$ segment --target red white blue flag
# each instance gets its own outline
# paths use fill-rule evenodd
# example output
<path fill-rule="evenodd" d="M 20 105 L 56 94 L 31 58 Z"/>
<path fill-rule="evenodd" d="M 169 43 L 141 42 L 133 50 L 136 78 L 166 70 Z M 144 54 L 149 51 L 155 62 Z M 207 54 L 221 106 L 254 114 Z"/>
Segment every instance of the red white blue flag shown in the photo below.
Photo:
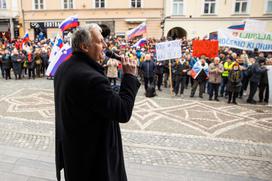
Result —
<path fill-rule="evenodd" d="M 49 63 L 53 61 L 54 61 L 55 58 L 58 52 L 63 46 L 63 41 L 62 39 L 58 34 L 53 45 L 52 50 L 50 54 L 49 61 Z"/>
<path fill-rule="evenodd" d="M 22 43 L 28 42 L 30 39 L 29 40 L 29 36 L 28 32 L 26 32 L 22 40 Z"/>
<path fill-rule="evenodd" d="M 48 76 L 49 76 L 53 77 L 55 74 L 58 68 L 61 64 L 69 59 L 72 55 L 72 47 L 70 45 L 66 44 L 63 45 L 63 46 L 58 52 L 55 56 L 55 58 L 50 63 L 47 69 L 46 74 Z"/>
<path fill-rule="evenodd" d="M 141 24 L 136 27 L 128 32 L 127 34 L 127 38 L 130 39 L 134 38 L 135 37 L 140 36 L 147 32 L 147 27 L 145 22 Z"/>
<path fill-rule="evenodd" d="M 236 24 L 228 27 L 228 29 L 239 30 L 244 30 L 245 28 L 245 26 L 246 22 L 241 22 L 243 23 Z"/>
<path fill-rule="evenodd" d="M 62 31 L 62 32 L 68 29 L 77 27 L 79 26 L 79 22 L 77 17 L 75 16 L 70 16 L 64 20 L 59 26 L 59 27 Z"/>
<path fill-rule="evenodd" d="M 137 46 L 142 47 L 147 43 L 147 39 L 146 38 L 142 38 L 131 47 L 139 47 Z"/>

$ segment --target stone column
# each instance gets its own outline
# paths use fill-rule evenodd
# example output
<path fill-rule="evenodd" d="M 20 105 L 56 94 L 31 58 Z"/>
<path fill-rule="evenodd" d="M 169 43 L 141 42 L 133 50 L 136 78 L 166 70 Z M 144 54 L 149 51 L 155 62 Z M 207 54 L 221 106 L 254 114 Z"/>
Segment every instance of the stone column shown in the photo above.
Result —
<path fill-rule="evenodd" d="M 14 24 L 12 18 L 10 18 L 10 29 L 11 39 L 14 39 Z"/>

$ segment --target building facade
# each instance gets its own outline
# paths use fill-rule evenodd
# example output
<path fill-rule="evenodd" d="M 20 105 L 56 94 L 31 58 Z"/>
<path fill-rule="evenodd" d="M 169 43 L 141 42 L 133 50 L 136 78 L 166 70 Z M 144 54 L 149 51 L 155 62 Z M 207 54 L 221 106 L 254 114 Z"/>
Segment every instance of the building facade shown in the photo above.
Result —
<path fill-rule="evenodd" d="M 0 38 L 2 39 L 6 38 L 10 40 L 10 39 L 17 38 L 19 35 L 19 28 L 20 6 L 20 0 L 0 0 Z"/>
<path fill-rule="evenodd" d="M 24 31 L 28 31 L 31 39 L 38 36 L 41 33 L 50 38 L 55 37 L 60 31 L 57 26 L 67 17 L 73 15 L 77 15 L 81 25 L 93 23 L 97 23 L 103 27 L 105 27 L 109 33 L 114 33 L 120 35 L 125 35 L 126 32 L 143 22 L 146 22 L 147 26 L 147 37 L 161 38 L 161 31 L 160 24 L 163 12 L 163 0 L 117 0 L 119 1 L 113 0 L 23 0 L 22 7 L 24 27 Z"/>
<path fill-rule="evenodd" d="M 164 0 L 164 25 L 164 36 L 175 38 L 180 38 L 185 36 L 189 38 L 199 37 L 202 38 L 210 33 L 214 32 L 221 28 L 227 27 L 240 22 L 245 19 L 254 19 L 264 21 L 266 22 L 266 32 L 272 32 L 272 0 Z"/>

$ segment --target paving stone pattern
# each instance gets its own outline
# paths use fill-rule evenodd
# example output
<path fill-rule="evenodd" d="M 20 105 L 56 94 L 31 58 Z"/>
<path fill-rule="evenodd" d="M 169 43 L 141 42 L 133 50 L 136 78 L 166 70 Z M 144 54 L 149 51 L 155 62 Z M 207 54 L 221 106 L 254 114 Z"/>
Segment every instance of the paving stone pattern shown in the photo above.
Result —
<path fill-rule="evenodd" d="M 246 104 L 244 99 L 239 100 L 238 105 L 227 104 L 225 99 L 221 98 L 220 102 L 207 100 L 207 95 L 202 99 L 197 97 L 189 98 L 189 90 L 186 90 L 184 98 L 170 96 L 169 89 L 165 89 L 161 92 L 157 92 L 158 96 L 150 99 L 144 97 L 143 86 L 137 96 L 132 118 L 129 123 L 121 125 L 126 165 L 129 181 L 161 181 L 165 180 L 174 181 L 191 180 L 189 181 L 232 180 L 244 181 L 253 180 L 272 180 L 272 108 L 268 106 L 259 104 L 254 106 Z M 53 81 L 44 79 L 15 81 L 11 80 L 7 81 L 0 79 L 0 181 L 55 181 L 54 150 L 54 118 Z"/>

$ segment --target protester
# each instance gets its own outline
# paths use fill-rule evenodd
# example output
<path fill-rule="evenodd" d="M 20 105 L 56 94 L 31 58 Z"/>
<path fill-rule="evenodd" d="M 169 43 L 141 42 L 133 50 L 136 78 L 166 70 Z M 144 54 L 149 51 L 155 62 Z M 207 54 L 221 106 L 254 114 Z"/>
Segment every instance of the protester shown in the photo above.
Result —
<path fill-rule="evenodd" d="M 4 75 L 3 63 L 2 58 L 4 53 L 3 50 L 0 49 L 0 67 L 2 78 L 6 77 Z"/>
<path fill-rule="evenodd" d="M 41 50 L 40 48 L 36 48 L 34 53 L 33 60 L 35 64 L 36 74 L 38 77 L 41 77 L 42 65 Z"/>
<path fill-rule="evenodd" d="M 214 58 L 214 62 L 209 65 L 209 81 L 210 87 L 209 96 L 209 100 L 212 100 L 213 95 L 215 96 L 214 99 L 214 100 L 219 101 L 218 96 L 219 87 L 222 80 L 222 79 L 221 75 L 224 70 L 223 66 L 220 62 L 220 58 L 216 57 Z"/>
<path fill-rule="evenodd" d="M 165 88 L 166 88 L 170 85 L 168 85 L 169 73 L 169 60 L 167 60 L 163 62 L 163 83 Z"/>
<path fill-rule="evenodd" d="M 236 99 L 240 90 L 242 86 L 242 81 L 241 83 L 242 78 L 241 75 L 241 71 L 238 63 L 236 62 L 235 62 L 232 67 L 233 68 L 229 71 L 227 87 L 228 93 L 228 103 L 230 103 L 237 104 Z"/>
<path fill-rule="evenodd" d="M 11 60 L 10 52 L 7 48 L 4 52 L 3 57 L 2 55 L 2 60 L 3 66 L 2 64 L 4 72 L 4 76 L 6 80 L 9 79 L 11 79 L 11 73 L 10 75 L 11 67 L 11 63 L 12 65 Z"/>
<path fill-rule="evenodd" d="M 110 84 L 113 82 L 113 85 L 116 85 L 116 81 L 118 76 L 118 61 L 114 59 L 110 58 L 107 63 L 107 77 L 109 78 Z"/>
<path fill-rule="evenodd" d="M 43 49 L 42 47 L 41 57 L 42 63 L 41 72 L 43 75 L 44 77 L 46 72 L 46 71 L 49 64 L 49 54 L 50 56 L 49 50 L 46 50 L 45 46 Z"/>
<path fill-rule="evenodd" d="M 154 84 L 154 78 L 155 64 L 151 58 L 150 54 L 146 54 L 145 56 L 145 60 L 144 61 L 141 65 L 140 68 L 143 72 L 144 80 L 144 85 L 146 91 L 149 85 Z"/>
<path fill-rule="evenodd" d="M 239 65 L 241 72 L 242 81 L 242 85 L 239 95 L 240 100 L 243 96 L 244 95 L 246 95 L 246 92 L 249 80 L 250 74 L 249 76 L 248 69 L 250 65 L 249 62 L 249 58 L 248 60 L 247 55 L 244 50 L 243 53 L 244 54 L 241 54 L 239 58 L 236 60 L 239 64 Z"/>
<path fill-rule="evenodd" d="M 28 74 L 28 78 L 31 79 L 31 78 L 35 79 L 35 63 L 34 58 L 32 52 L 32 46 L 29 51 L 28 53 L 27 51 L 27 60 L 28 60 L 27 64 Z"/>
<path fill-rule="evenodd" d="M 128 122 L 131 116 L 136 95 L 139 88 L 140 84 L 136 77 L 137 67 L 137 63 L 127 58 L 121 58 L 124 73 L 119 94 L 115 93 L 111 88 L 109 81 L 103 72 L 103 67 L 98 62 L 105 57 L 102 49 L 106 49 L 106 45 L 101 34 L 101 29 L 96 23 L 80 28 L 73 34 L 72 41 L 73 54 L 71 58 L 60 66 L 54 78 L 56 115 L 56 157 L 57 179 L 60 180 L 60 172 L 63 167 L 64 171 L 65 180 L 73 181 L 84 180 L 96 180 L 127 181 L 123 155 L 122 141 L 119 124 Z"/>
<path fill-rule="evenodd" d="M 175 93 L 175 96 L 181 96 L 183 97 L 184 90 L 186 85 L 186 79 L 187 73 L 189 70 L 189 65 L 185 58 L 184 57 L 182 58 L 177 60 L 173 65 L 173 69 L 175 73 L 174 72 L 175 81 L 175 85 L 174 89 Z M 180 93 L 179 91 L 180 88 Z"/>
<path fill-rule="evenodd" d="M 194 64 L 198 61 L 189 54 L 185 56 L 187 57 L 186 58 L 189 63 L 189 71 L 188 72 L 192 69 L 194 65 Z M 194 79 L 192 78 L 193 77 L 187 74 L 186 79 L 186 87 L 187 89 L 190 81 L 191 86 L 192 88 L 194 81 Z"/>
<path fill-rule="evenodd" d="M 265 58 L 263 57 L 259 57 L 256 62 L 252 65 L 252 75 L 250 79 L 250 91 L 249 96 L 247 100 L 248 103 L 252 104 L 256 104 L 256 101 L 254 99 L 255 94 L 260 83 L 262 73 L 266 72 L 267 70 L 264 65 L 265 63 Z"/>
<path fill-rule="evenodd" d="M 22 69 L 22 62 L 23 62 L 25 57 L 24 56 L 21 52 L 19 53 L 17 49 L 14 49 L 11 56 L 12 66 L 13 64 L 13 69 L 16 81 L 17 79 L 21 79 Z"/>
<path fill-rule="evenodd" d="M 156 62 L 155 71 L 156 78 L 157 82 L 157 86 L 159 91 L 163 91 L 161 89 L 163 78 L 163 63 L 161 62 Z"/>
<path fill-rule="evenodd" d="M 225 88 L 228 82 L 229 71 L 232 70 L 233 63 L 232 59 L 233 61 L 233 58 L 229 56 L 226 58 L 226 62 L 224 64 L 224 72 L 222 74 L 222 80 L 221 84 L 220 97 L 223 97 L 225 92 L 225 97 L 226 97 L 228 93 L 226 89 Z"/>
<path fill-rule="evenodd" d="M 205 59 L 203 58 L 196 62 L 191 71 L 191 75 L 194 79 L 194 83 L 192 88 L 190 97 L 194 97 L 196 90 L 199 84 L 199 97 L 202 98 L 203 98 L 203 95 L 205 87 L 205 83 L 208 77 L 208 64 L 207 64 Z"/>
<path fill-rule="evenodd" d="M 267 71 L 265 71 L 261 73 L 259 88 L 259 101 L 261 104 L 264 100 L 265 103 L 268 103 L 269 97 L 269 88 L 268 79 L 268 75 Z"/>

